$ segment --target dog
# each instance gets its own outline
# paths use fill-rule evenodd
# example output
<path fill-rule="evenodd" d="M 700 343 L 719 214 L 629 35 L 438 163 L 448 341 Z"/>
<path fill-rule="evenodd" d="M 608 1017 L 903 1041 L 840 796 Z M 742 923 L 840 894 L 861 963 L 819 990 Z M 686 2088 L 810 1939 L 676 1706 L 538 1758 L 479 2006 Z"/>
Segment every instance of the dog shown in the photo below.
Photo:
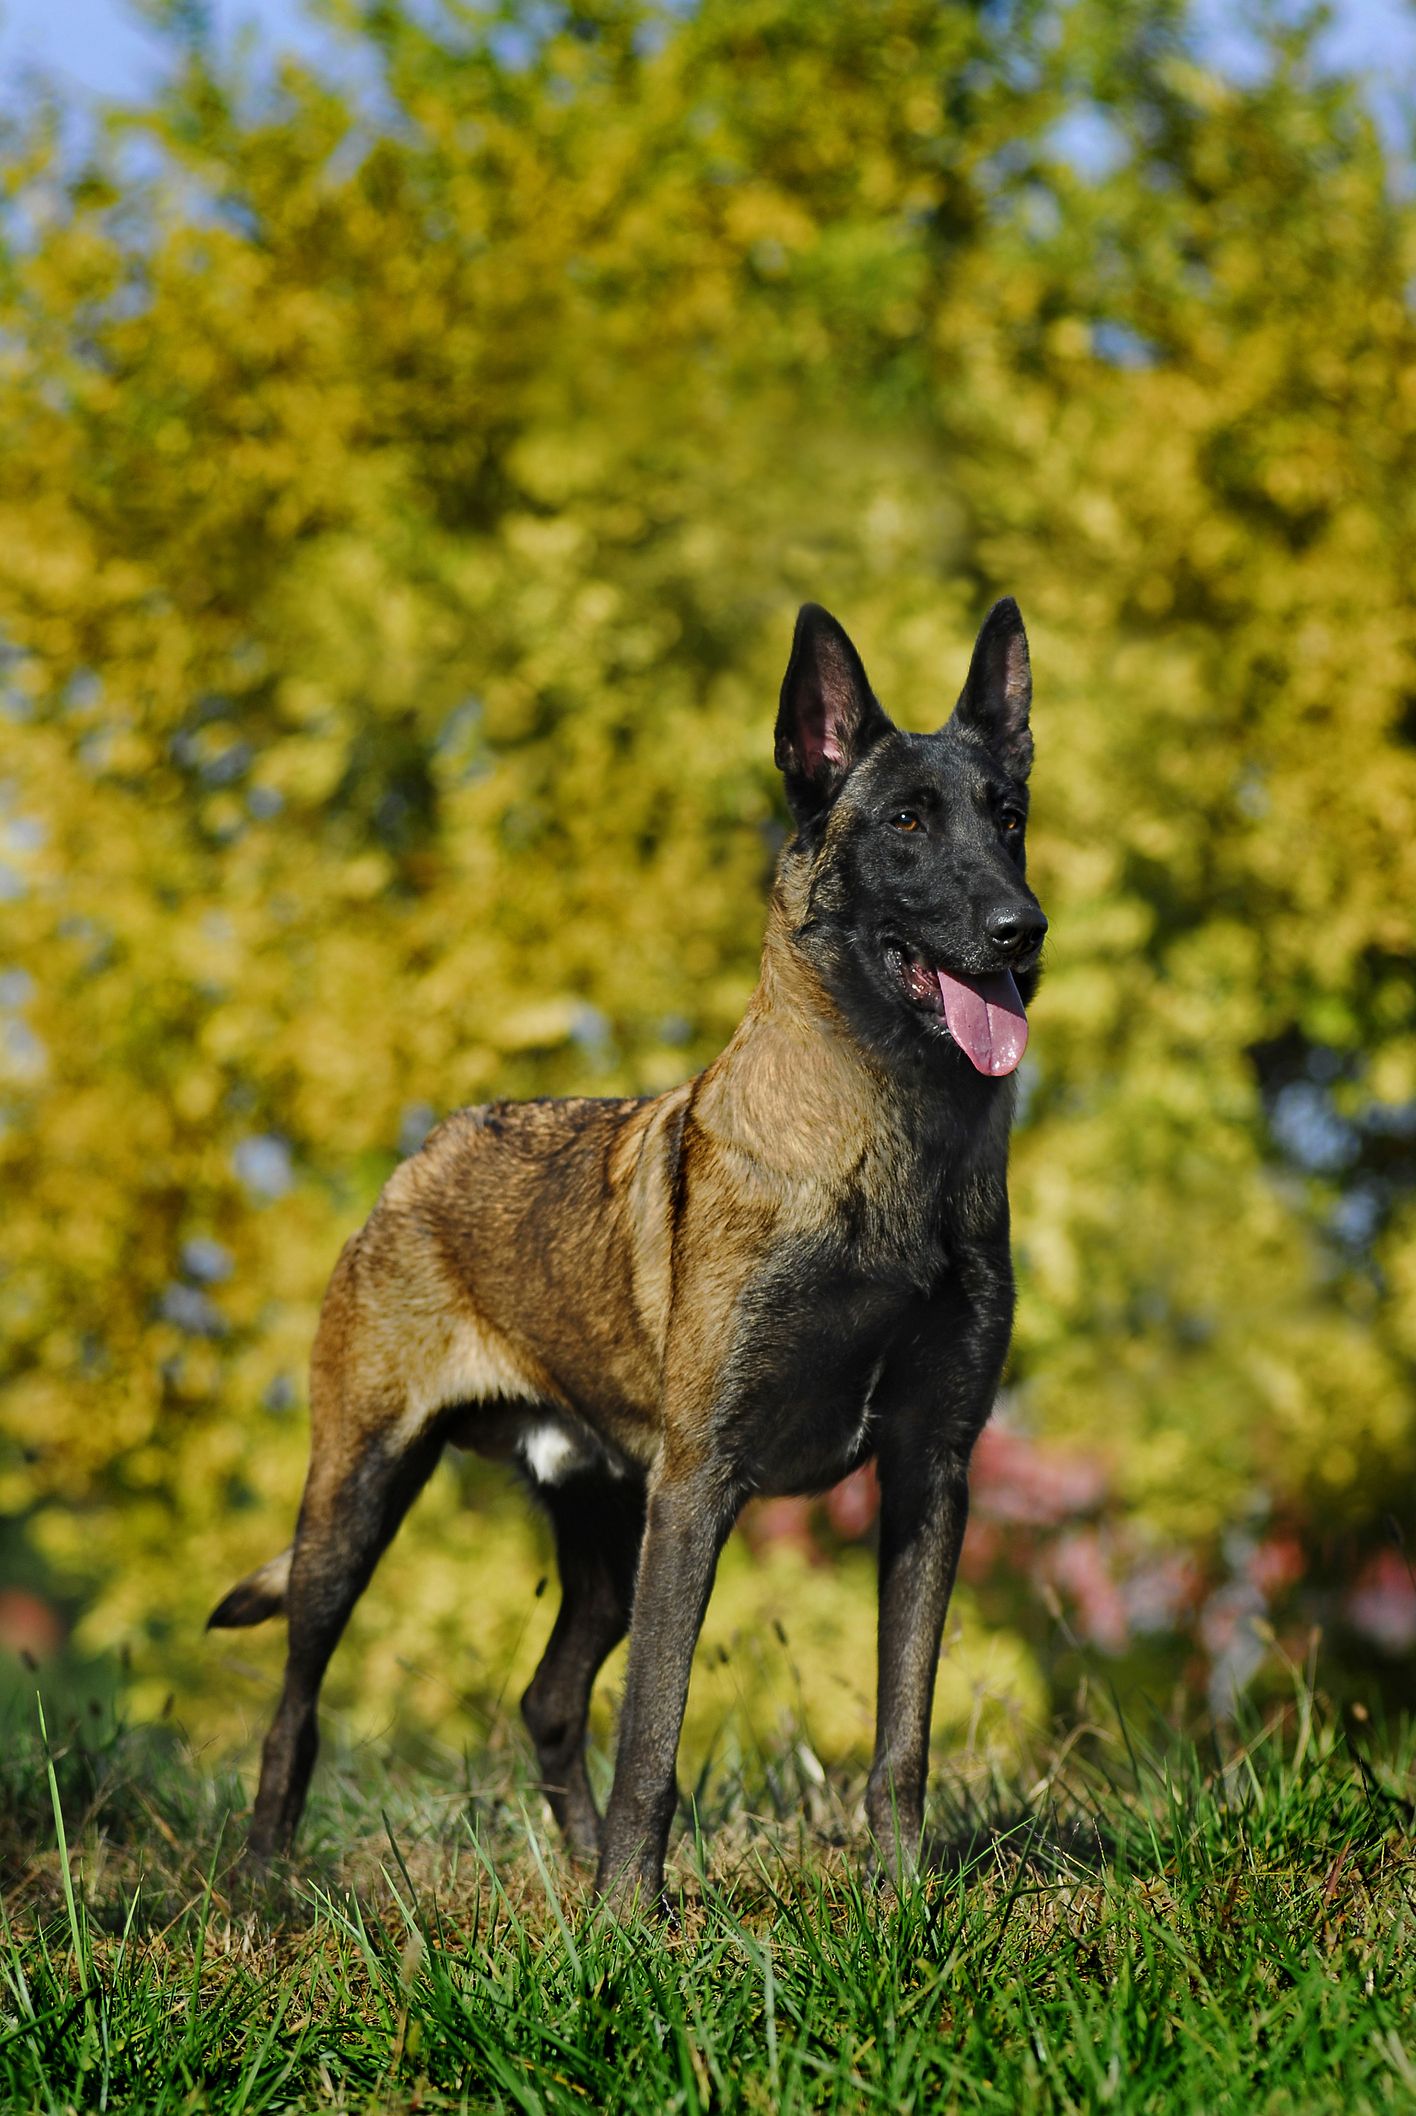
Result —
<path fill-rule="evenodd" d="M 875 1845 L 901 1874 L 919 1863 L 935 1665 L 968 1511 L 969 1453 L 994 1404 L 1015 1311 L 1006 1180 L 1008 1136 L 1047 920 L 1024 878 L 1032 672 L 1018 605 L 1001 600 L 982 623 L 958 704 L 936 734 L 901 732 L 880 707 L 847 632 L 817 604 L 801 609 L 780 696 L 774 750 L 795 824 L 776 869 L 758 985 L 726 1050 L 691 1082 L 650 1099 L 548 1099 L 455 1113 L 391 1176 L 369 1220 L 342 1250 L 322 1307 L 311 1365 L 312 1454 L 292 1546 L 235 1586 L 209 1618 L 212 1627 L 248 1626 L 284 1611 L 290 1629 L 284 1685 L 263 1754 L 248 1851 L 258 1861 L 291 1846 L 316 1755 L 318 1689 L 345 1622 L 410 1505 L 448 1444 L 517 1463 L 553 1524 L 562 1598 L 545 1653 L 522 1702 L 544 1792 L 573 1853 L 598 1862 L 598 1892 L 618 1912 L 659 1903 L 691 1661 L 723 1543 L 748 1495 L 818 1493 L 873 1457 L 880 1480 L 878 1726 L 865 1810 Z M 613 1786 L 602 1823 L 585 1772 L 584 1733 L 595 1674 L 628 1630 L 630 1642 Z"/>

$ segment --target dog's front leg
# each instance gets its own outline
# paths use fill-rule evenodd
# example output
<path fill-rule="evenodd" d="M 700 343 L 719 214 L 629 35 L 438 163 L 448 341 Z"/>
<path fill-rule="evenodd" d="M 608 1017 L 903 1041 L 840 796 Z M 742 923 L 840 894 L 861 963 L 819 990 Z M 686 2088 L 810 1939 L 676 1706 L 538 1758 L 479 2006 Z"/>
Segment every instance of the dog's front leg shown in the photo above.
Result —
<path fill-rule="evenodd" d="M 881 1502 L 879 1554 L 879 1676 L 876 1747 L 865 1799 L 869 1826 L 888 1870 L 896 1874 L 916 1869 L 921 1846 L 931 1712 L 942 1634 L 968 1516 L 968 1462 L 974 1440 L 990 1414 L 1008 1347 L 1013 1305 L 1012 1275 L 1005 1246 L 971 1259 L 907 1339 L 908 1349 L 890 1365 L 876 1394 Z"/>
<path fill-rule="evenodd" d="M 715 1574 L 717 1559 L 735 1511 L 717 1465 L 699 1465 L 677 1473 L 663 1466 L 652 1479 L 632 1614 L 629 1655 L 614 1780 L 605 1822 L 597 1885 L 600 1894 L 616 1912 L 653 1912 L 659 1905 L 667 1840 L 676 1799 L 676 1759 L 694 1651 Z"/>
<path fill-rule="evenodd" d="M 931 1710 L 942 1633 L 968 1514 L 967 1460 L 957 1454 L 917 1461 L 881 1462 L 879 1669 L 876 1748 L 866 1794 L 867 1821 L 885 1867 L 894 1874 L 916 1868 L 921 1844 Z"/>

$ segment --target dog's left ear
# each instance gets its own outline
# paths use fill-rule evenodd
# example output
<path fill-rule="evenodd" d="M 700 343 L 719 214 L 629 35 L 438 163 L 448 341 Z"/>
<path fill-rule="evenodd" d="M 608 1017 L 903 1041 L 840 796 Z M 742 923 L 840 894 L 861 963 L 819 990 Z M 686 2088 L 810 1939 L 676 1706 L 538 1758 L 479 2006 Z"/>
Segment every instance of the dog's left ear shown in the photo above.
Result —
<path fill-rule="evenodd" d="M 893 726 L 875 698 L 859 656 L 844 629 L 823 607 L 808 603 L 799 612 L 788 666 L 783 680 L 775 736 L 775 761 L 784 775 L 789 803 L 799 825 L 807 822 L 833 801 L 851 767 Z"/>
<path fill-rule="evenodd" d="M 975 645 L 968 676 L 952 717 L 964 730 L 982 740 L 1015 778 L 1026 779 L 1032 762 L 1033 744 L 1029 721 L 1032 687 L 1029 651 L 1021 615 L 1015 601 L 1010 597 L 997 601 L 983 623 Z"/>

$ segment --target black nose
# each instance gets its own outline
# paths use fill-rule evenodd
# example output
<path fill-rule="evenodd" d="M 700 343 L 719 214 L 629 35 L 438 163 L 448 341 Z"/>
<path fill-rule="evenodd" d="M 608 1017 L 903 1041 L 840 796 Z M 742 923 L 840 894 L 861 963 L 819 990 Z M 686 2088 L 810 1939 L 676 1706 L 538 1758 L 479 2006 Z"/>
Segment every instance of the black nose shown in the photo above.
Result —
<path fill-rule="evenodd" d="M 1024 905 L 997 906 L 985 915 L 984 926 L 988 938 L 1000 952 L 1009 957 L 1019 957 L 1039 946 L 1047 930 L 1048 920 L 1037 907 Z"/>

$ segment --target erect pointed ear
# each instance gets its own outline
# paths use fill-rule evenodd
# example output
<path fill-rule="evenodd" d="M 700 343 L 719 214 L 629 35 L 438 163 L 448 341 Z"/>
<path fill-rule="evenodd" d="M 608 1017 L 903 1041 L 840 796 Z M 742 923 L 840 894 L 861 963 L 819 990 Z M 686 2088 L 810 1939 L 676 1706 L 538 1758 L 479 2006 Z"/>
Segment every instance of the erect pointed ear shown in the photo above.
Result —
<path fill-rule="evenodd" d="M 986 616 L 975 645 L 968 675 L 953 716 L 954 721 L 981 740 L 1016 778 L 1027 779 L 1034 748 L 1029 723 L 1032 688 L 1029 652 L 1020 611 L 1010 596 L 997 602 Z"/>
<path fill-rule="evenodd" d="M 789 663 L 782 683 L 775 738 L 775 760 L 785 779 L 789 803 L 798 822 L 803 824 L 831 803 L 852 766 L 893 726 L 873 695 L 859 656 L 843 628 L 824 608 L 808 602 L 799 611 Z"/>

